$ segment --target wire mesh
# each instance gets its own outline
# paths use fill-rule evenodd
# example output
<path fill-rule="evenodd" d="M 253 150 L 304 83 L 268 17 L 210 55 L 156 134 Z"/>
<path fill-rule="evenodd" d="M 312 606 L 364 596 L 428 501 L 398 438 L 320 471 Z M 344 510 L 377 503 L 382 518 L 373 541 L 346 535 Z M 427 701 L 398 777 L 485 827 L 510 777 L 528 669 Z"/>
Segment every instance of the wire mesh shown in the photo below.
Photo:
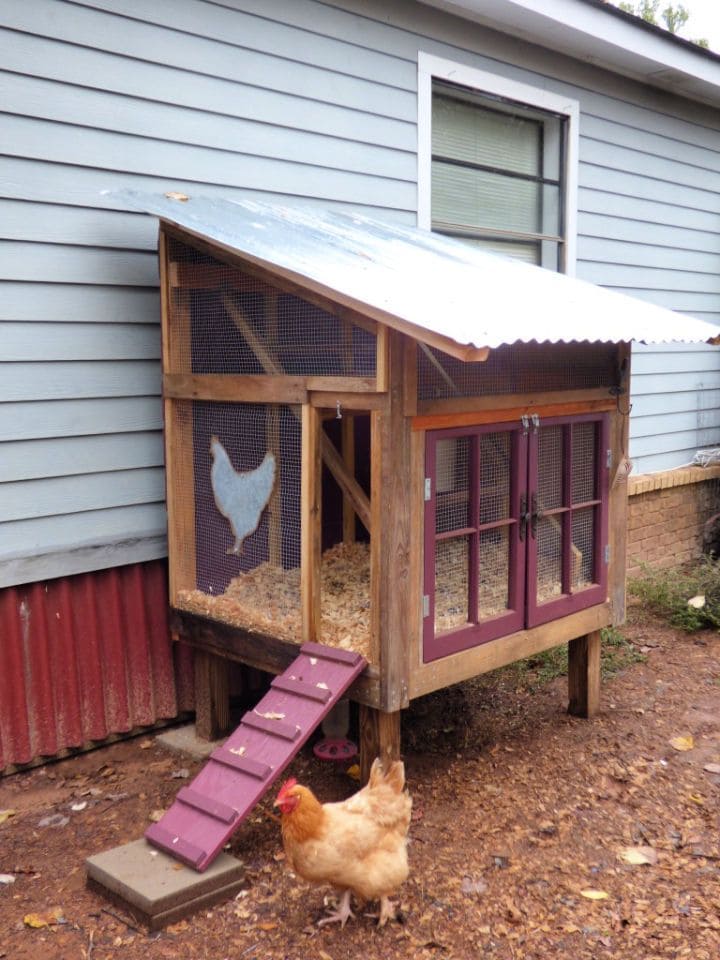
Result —
<path fill-rule="evenodd" d="M 422 400 L 442 399 L 480 395 L 518 393 L 534 391 L 543 392 L 610 387 L 616 383 L 615 345 L 571 343 L 544 344 L 528 343 L 500 347 L 491 351 L 486 362 L 464 362 L 425 345 L 418 346 L 418 397 Z"/>
<path fill-rule="evenodd" d="M 538 507 L 543 510 L 550 510 L 563 506 L 563 466 L 565 450 L 565 435 L 563 426 L 552 426 L 541 428 L 538 435 Z"/>
<path fill-rule="evenodd" d="M 506 612 L 509 606 L 508 586 L 509 562 L 509 530 L 506 526 L 481 532 L 479 536 L 478 616 L 479 622 Z"/>
<path fill-rule="evenodd" d="M 237 404 L 196 401 L 192 405 L 192 442 L 184 447 L 185 455 L 193 457 L 194 490 L 181 491 L 173 509 L 182 510 L 184 497 L 194 497 L 196 590 L 182 592 L 177 601 L 184 607 L 248 628 L 295 640 L 300 639 L 300 526 L 301 434 L 299 408 L 270 404 Z"/>
<path fill-rule="evenodd" d="M 572 503 L 588 502 L 596 498 L 595 484 L 596 472 L 596 440 L 598 425 L 594 422 L 573 424 L 572 431 Z"/>
<path fill-rule="evenodd" d="M 571 581 L 573 592 L 594 583 L 595 508 L 589 507 L 573 511 L 572 522 L 573 561 Z"/>
<path fill-rule="evenodd" d="M 468 623 L 468 582 L 469 560 L 469 540 L 467 536 L 435 542 L 435 635 L 444 633 Z"/>
<path fill-rule="evenodd" d="M 509 516 L 510 504 L 511 440 L 509 431 L 503 431 L 480 435 L 480 523 L 484 524 L 505 519 Z"/>
<path fill-rule="evenodd" d="M 539 520 L 537 531 L 537 576 L 536 595 L 538 604 L 547 601 L 560 595 L 562 591 L 562 530 L 561 525 L 555 517 L 544 517 Z"/>
<path fill-rule="evenodd" d="M 470 525 L 469 510 L 469 474 L 471 441 L 469 437 L 461 437 L 438 440 L 436 447 L 436 533 L 466 528 Z"/>
<path fill-rule="evenodd" d="M 376 338 L 374 333 L 333 315 L 304 299 L 284 292 L 234 266 L 227 264 L 174 239 L 170 247 L 171 266 L 169 272 L 175 321 L 176 352 L 182 371 L 203 374 L 216 373 L 339 376 L 376 376 Z"/>

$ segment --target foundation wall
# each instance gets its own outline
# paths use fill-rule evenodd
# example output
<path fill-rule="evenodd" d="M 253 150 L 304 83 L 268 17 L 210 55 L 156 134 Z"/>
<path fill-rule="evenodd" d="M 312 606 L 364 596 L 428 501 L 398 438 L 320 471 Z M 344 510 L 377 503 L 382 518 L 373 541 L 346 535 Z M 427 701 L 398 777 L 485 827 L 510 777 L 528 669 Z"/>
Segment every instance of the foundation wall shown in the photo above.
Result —
<path fill-rule="evenodd" d="M 706 467 L 690 467 L 631 477 L 628 482 L 629 504 L 628 515 L 627 576 L 637 576 L 645 565 L 655 568 L 672 567 L 700 557 L 703 552 L 703 536 L 706 522 L 720 511 L 720 466 Z"/>

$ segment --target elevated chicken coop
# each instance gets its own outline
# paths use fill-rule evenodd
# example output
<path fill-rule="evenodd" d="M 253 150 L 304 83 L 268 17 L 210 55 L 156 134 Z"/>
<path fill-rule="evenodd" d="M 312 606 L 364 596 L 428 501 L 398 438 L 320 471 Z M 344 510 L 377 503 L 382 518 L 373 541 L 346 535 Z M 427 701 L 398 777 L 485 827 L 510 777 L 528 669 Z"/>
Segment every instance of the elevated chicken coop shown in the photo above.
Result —
<path fill-rule="evenodd" d="M 200 651 L 199 690 L 209 733 L 217 733 L 227 714 L 227 659 L 274 673 L 284 670 L 305 641 L 361 652 L 369 664 L 349 692 L 359 705 L 364 762 L 399 751 L 400 712 L 412 699 L 566 641 L 570 644 L 569 699 L 573 712 L 590 715 L 598 705 L 600 629 L 624 618 L 628 392 L 631 339 L 707 338 L 707 326 L 544 270 L 490 256 L 453 240 L 355 217 L 168 195 L 158 198 L 125 195 L 126 202 L 159 215 L 171 602 L 174 636 Z"/>

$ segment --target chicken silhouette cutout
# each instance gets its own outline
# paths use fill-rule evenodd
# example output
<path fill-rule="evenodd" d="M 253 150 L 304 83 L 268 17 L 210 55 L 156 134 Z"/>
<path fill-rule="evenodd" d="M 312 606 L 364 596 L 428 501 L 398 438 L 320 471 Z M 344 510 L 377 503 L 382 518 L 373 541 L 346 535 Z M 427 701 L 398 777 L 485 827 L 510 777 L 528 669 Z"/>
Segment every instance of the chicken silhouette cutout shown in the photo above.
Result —
<path fill-rule="evenodd" d="M 216 505 L 220 513 L 228 520 L 235 538 L 234 544 L 226 553 L 240 556 L 245 539 L 257 529 L 261 516 L 269 501 L 273 490 L 276 472 L 276 461 L 272 452 L 267 452 L 261 464 L 255 469 L 245 472 L 240 472 L 235 470 L 224 447 L 217 436 L 212 436 L 210 449 L 213 460 L 211 471 L 211 484 Z"/>

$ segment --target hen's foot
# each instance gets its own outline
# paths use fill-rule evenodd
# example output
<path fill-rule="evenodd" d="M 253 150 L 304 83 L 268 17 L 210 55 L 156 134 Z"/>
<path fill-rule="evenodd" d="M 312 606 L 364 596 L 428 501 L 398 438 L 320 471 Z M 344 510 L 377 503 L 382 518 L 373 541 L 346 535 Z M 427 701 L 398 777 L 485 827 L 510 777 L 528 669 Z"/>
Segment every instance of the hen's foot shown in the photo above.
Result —
<path fill-rule="evenodd" d="M 355 917 L 350 907 L 350 900 L 351 894 L 349 889 L 343 892 L 340 903 L 336 911 L 330 913 L 328 917 L 318 921 L 318 926 L 321 927 L 328 924 L 336 922 L 340 922 L 342 929 L 349 918 Z"/>
<path fill-rule="evenodd" d="M 366 914 L 366 916 L 378 920 L 378 926 L 383 927 L 388 921 L 397 919 L 397 905 L 387 897 L 380 897 L 380 910 L 379 914 Z"/>

